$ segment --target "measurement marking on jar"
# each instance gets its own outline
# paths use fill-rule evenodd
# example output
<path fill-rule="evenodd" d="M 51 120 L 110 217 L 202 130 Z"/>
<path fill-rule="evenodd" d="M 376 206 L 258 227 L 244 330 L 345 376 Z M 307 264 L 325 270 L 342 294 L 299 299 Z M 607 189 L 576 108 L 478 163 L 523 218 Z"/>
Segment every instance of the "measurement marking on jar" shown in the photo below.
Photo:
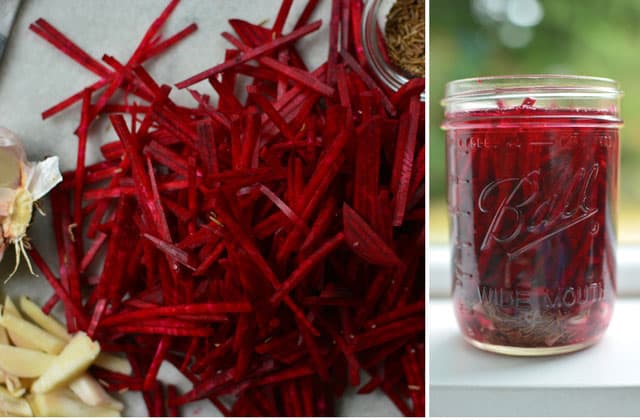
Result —
<path fill-rule="evenodd" d="M 474 245 L 470 242 L 456 242 L 455 248 L 458 249 L 468 248 L 472 248 L 473 246 Z"/>
<path fill-rule="evenodd" d="M 450 183 L 459 185 L 462 184 L 467 184 L 471 183 L 471 180 L 467 178 L 465 178 L 452 174 L 450 174 L 449 177 L 449 181 Z"/>
<path fill-rule="evenodd" d="M 492 144 L 489 138 L 482 136 L 472 136 L 467 138 L 461 138 L 457 139 L 456 144 L 457 147 L 463 150 L 472 150 L 483 149 L 487 148 L 494 149 L 498 147 L 496 144 Z"/>
<path fill-rule="evenodd" d="M 613 146 L 613 142 L 612 137 L 606 134 L 602 134 L 598 139 L 599 145 L 600 146 L 604 148 L 610 148 Z"/>

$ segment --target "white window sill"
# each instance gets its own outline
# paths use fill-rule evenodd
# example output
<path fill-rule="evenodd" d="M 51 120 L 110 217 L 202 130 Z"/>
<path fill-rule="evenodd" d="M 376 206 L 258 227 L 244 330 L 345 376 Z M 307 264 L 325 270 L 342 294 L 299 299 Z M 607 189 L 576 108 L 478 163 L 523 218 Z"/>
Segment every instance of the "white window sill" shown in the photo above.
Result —
<path fill-rule="evenodd" d="M 617 300 L 612 321 L 603 339 L 593 347 L 576 353 L 559 356 L 536 358 L 521 358 L 497 355 L 475 349 L 463 340 L 453 314 L 453 305 L 449 299 L 432 299 L 430 305 L 430 415 L 439 417 L 456 416 L 586 416 L 637 416 L 640 412 L 640 330 L 637 323 L 640 318 L 640 298 L 626 298 Z"/>

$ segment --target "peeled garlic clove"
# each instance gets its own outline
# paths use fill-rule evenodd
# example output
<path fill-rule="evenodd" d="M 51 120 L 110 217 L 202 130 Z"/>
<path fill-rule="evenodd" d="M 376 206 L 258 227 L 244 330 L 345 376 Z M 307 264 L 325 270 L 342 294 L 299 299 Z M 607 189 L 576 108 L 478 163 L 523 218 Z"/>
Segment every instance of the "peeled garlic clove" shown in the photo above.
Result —
<path fill-rule="evenodd" d="M 15 317 L 11 314 L 5 313 L 0 318 L 0 325 L 7 329 L 12 340 L 21 347 L 36 350 L 41 350 L 50 354 L 59 354 L 65 346 L 65 342 L 59 338 L 45 331 L 32 323 L 20 318 Z"/>
<path fill-rule="evenodd" d="M 67 342 L 71 339 L 71 337 L 64 326 L 61 323 L 51 316 L 44 313 L 41 308 L 32 301 L 27 296 L 21 296 L 19 302 L 20 308 L 25 315 L 26 315 L 39 326 L 46 331 Z"/>
<path fill-rule="evenodd" d="M 50 417 L 120 417 L 120 411 L 107 407 L 95 407 L 87 405 L 80 400 L 70 391 L 66 389 L 61 389 L 44 394 L 31 394 L 27 398 L 35 416 Z"/>
<path fill-rule="evenodd" d="M 46 371 L 32 384 L 31 389 L 32 393 L 47 393 L 69 382 L 80 375 L 91 365 L 98 355 L 100 351 L 100 347 L 98 343 L 93 341 L 83 332 L 78 332 L 61 352 L 54 360 Z"/>
<path fill-rule="evenodd" d="M 0 344 L 0 369 L 12 375 L 22 378 L 36 378 L 43 374 L 49 367 L 56 357 L 39 351 L 5 345 Z"/>

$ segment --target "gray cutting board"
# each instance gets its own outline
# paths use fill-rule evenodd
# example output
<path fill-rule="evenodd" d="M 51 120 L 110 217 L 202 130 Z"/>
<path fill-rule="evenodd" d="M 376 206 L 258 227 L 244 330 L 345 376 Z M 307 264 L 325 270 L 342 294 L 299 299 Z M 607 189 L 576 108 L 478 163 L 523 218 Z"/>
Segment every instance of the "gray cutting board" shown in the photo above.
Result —
<path fill-rule="evenodd" d="M 21 0 L 0 0 L 0 59 L 1 59 L 9 37 L 13 23 L 17 13 Z"/>
<path fill-rule="evenodd" d="M 24 0 L 11 35 L 11 47 L 6 50 L 0 73 L 0 126 L 6 126 L 21 136 L 31 160 L 39 160 L 48 155 L 59 155 L 63 171 L 75 167 L 77 140 L 73 133 L 78 124 L 79 105 L 49 120 L 42 121 L 40 112 L 95 81 L 96 76 L 65 56 L 27 28 L 38 18 L 45 18 L 90 54 L 98 59 L 106 52 L 121 60 L 126 60 L 148 26 L 166 5 L 169 0 Z M 147 69 L 159 82 L 172 84 L 223 60 L 225 49 L 230 46 L 220 36 L 221 31 L 231 31 L 226 19 L 240 17 L 256 23 L 268 18 L 272 23 L 281 0 L 237 0 L 231 1 L 191 0 L 181 2 L 162 32 L 170 35 L 194 21 L 199 25 L 198 31 L 175 47 L 169 53 L 149 63 Z M 5 285 L 1 283 L 14 266 L 11 254 L 0 265 L 0 287 L 12 296 L 28 295 L 39 304 L 51 297 L 52 290 L 44 279 L 31 276 L 23 263 L 16 275 Z M 340 416 L 400 416 L 399 412 L 385 396 L 378 392 L 357 396 L 352 389 L 338 404 L 337 410 Z M 312 69 L 327 58 L 326 40 L 328 36 L 327 22 L 330 14 L 331 1 L 322 0 L 313 19 L 323 18 L 325 27 L 300 43 L 299 51 Z M 51 212 L 47 211 L 48 216 L 35 216 L 29 232 L 32 241 L 50 264 L 56 269 L 55 243 L 51 230 Z M 107 129 L 106 121 L 98 121 L 87 149 L 88 163 L 93 163 L 100 155 L 99 144 L 115 139 L 115 133 Z M 176 384 L 182 393 L 191 389 L 190 383 L 169 364 L 164 364 L 158 375 L 164 382 Z M 139 393 L 129 392 L 124 395 L 127 416 L 146 416 L 146 410 Z M 183 416 L 212 416 L 220 415 L 209 401 L 201 401 L 184 407 Z M 181 105 L 193 106 L 193 100 L 187 92 L 173 90 L 171 97 Z M 298 0 L 293 3 L 291 15 L 298 16 L 306 2 Z M 16 0 L 0 0 L 0 22 L 4 22 L 6 5 Z M 294 19 L 289 19 L 285 32 L 290 31 Z M 54 311 L 57 316 L 61 315 L 59 304 Z"/>

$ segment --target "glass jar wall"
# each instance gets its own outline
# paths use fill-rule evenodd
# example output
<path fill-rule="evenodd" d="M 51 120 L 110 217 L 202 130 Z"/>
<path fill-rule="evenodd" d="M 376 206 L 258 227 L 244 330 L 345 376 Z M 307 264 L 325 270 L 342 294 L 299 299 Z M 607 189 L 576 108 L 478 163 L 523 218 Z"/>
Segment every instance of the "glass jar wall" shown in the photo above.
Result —
<path fill-rule="evenodd" d="M 598 341 L 609 324 L 615 297 L 615 255 L 619 149 L 619 90 L 616 82 L 608 79 L 572 76 L 526 75 L 459 80 L 449 83 L 444 101 L 448 179 L 448 201 L 451 223 L 453 294 L 456 315 L 464 337 L 475 346 L 490 351 L 515 355 L 547 355 L 579 350 Z"/>

